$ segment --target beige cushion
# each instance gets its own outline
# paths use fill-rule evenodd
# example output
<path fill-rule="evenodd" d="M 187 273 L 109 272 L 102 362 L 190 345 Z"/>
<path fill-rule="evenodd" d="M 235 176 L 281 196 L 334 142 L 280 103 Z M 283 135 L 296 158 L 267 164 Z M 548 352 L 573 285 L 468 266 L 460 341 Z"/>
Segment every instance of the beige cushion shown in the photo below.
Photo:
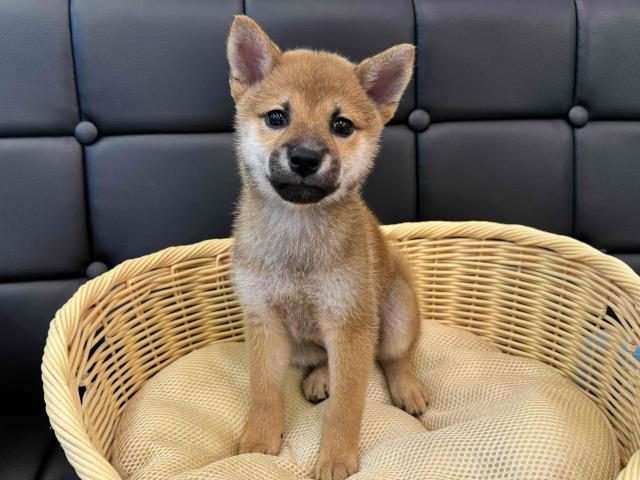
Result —
<path fill-rule="evenodd" d="M 423 322 L 423 331 L 414 359 L 414 369 L 430 400 L 429 409 L 419 420 L 392 406 L 382 373 L 376 370 L 370 383 L 360 443 L 360 470 L 352 479 L 411 479 L 450 480 L 471 479 L 600 480 L 614 478 L 619 464 L 615 442 L 608 423 L 592 402 L 573 384 L 550 367 L 534 361 L 504 354 L 485 341 L 465 331 L 433 322 Z M 213 344 L 181 358 L 149 380 L 127 405 L 116 434 L 113 463 L 124 479 L 165 480 L 227 479 L 294 480 L 312 477 L 319 450 L 321 423 L 326 401 L 313 406 L 304 400 L 300 387 L 302 373 L 294 368 L 289 371 L 286 383 L 286 423 L 282 451 L 278 457 L 256 454 L 234 455 L 246 420 L 249 391 L 247 359 L 244 343 Z"/>

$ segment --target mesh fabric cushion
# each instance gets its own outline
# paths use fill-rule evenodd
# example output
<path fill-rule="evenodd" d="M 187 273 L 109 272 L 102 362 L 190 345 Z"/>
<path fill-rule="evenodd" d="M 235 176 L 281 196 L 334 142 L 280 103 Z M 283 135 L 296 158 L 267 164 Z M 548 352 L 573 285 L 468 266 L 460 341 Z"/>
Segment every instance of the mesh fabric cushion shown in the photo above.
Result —
<path fill-rule="evenodd" d="M 503 354 L 484 340 L 460 329 L 425 321 L 414 360 L 414 371 L 431 399 L 427 412 L 418 420 L 391 405 L 383 375 L 377 369 L 370 382 L 360 442 L 360 472 L 350 478 L 361 480 L 429 479 L 440 480 L 478 479 L 597 480 L 613 478 L 619 465 L 615 441 L 608 423 L 593 403 L 573 384 L 553 369 L 536 361 Z M 121 418 L 115 441 L 114 464 L 124 479 L 157 479 L 186 480 L 225 479 L 296 480 L 312 477 L 319 450 L 321 424 L 326 402 L 313 406 L 304 400 L 300 387 L 302 372 L 291 368 L 286 379 L 286 421 L 282 451 L 278 457 L 256 454 L 235 455 L 248 411 L 249 383 L 245 345 L 239 343 L 213 344 L 181 358 L 151 379 L 128 404 Z"/>

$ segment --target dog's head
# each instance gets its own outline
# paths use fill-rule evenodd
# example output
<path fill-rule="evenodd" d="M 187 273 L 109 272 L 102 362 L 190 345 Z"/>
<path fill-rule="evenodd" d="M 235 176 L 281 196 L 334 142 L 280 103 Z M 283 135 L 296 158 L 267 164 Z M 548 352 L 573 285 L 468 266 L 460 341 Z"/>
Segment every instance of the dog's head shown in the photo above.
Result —
<path fill-rule="evenodd" d="M 408 44 L 397 45 L 356 65 L 336 54 L 307 50 L 281 51 L 251 18 L 237 15 L 232 25 L 227 45 L 232 95 L 236 103 L 236 133 L 241 172 L 245 181 L 250 182 L 262 195 L 297 204 L 327 203 L 343 197 L 347 192 L 360 189 L 373 163 L 383 126 L 393 115 L 412 74 L 415 47 Z"/>

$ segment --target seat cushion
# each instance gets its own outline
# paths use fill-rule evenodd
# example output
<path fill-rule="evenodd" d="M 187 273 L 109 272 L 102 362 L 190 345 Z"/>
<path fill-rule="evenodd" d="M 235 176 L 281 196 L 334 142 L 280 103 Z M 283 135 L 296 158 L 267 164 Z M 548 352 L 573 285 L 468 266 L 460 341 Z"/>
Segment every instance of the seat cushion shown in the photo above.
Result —
<path fill-rule="evenodd" d="M 375 372 L 369 386 L 360 442 L 360 471 L 353 479 L 480 479 L 515 478 L 600 480 L 613 477 L 618 467 L 616 443 L 606 419 L 591 401 L 572 383 L 551 367 L 532 360 L 503 354 L 484 340 L 458 328 L 425 321 L 412 364 L 431 401 L 428 409 L 419 420 L 391 405 L 384 378 L 379 368 Z M 286 421 L 282 450 L 279 456 L 256 454 L 235 455 L 248 411 L 249 385 L 246 350 L 243 343 L 213 344 L 183 357 L 148 381 L 125 408 L 118 428 L 114 446 L 114 465 L 124 479 L 293 479 L 312 478 L 319 451 L 321 424 L 326 402 L 311 406 L 303 397 L 300 387 L 303 372 L 291 368 L 286 379 Z"/>

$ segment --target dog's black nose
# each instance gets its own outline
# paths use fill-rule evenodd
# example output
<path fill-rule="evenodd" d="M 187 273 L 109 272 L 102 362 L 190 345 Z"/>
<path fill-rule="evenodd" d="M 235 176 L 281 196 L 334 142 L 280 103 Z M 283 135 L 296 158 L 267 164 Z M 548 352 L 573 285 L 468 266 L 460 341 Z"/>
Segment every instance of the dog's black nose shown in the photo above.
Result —
<path fill-rule="evenodd" d="M 303 177 L 309 176 L 314 173 L 320 168 L 324 154 L 324 152 L 319 150 L 315 150 L 299 146 L 289 149 L 289 165 L 292 171 Z"/>

